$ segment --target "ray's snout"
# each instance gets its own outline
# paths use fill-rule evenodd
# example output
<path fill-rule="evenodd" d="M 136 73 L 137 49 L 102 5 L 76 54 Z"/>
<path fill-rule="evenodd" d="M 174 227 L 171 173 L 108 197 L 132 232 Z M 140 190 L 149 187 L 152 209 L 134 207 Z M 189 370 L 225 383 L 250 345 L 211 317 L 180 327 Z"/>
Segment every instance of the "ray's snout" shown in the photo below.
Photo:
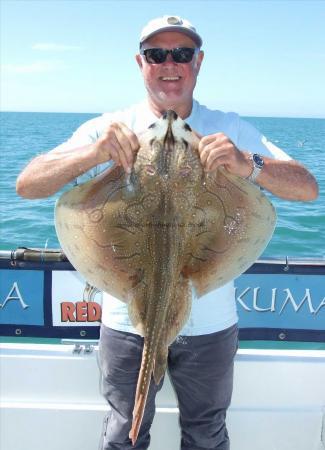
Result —
<path fill-rule="evenodd" d="M 172 110 L 169 110 L 165 112 L 162 117 L 164 120 L 168 120 L 168 122 L 174 121 L 177 120 L 178 116 L 176 112 Z"/>

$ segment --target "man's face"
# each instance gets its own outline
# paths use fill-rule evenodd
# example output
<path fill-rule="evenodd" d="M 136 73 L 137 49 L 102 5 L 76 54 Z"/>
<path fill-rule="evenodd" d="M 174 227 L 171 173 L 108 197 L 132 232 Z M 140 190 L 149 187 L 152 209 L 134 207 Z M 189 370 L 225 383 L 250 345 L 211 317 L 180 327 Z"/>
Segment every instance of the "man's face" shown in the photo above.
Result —
<path fill-rule="evenodd" d="M 156 104 L 168 109 L 175 109 L 192 103 L 192 97 L 197 77 L 203 57 L 203 52 L 194 55 L 192 61 L 188 63 L 175 63 L 172 59 L 171 54 L 168 54 L 166 61 L 160 64 L 151 64 L 147 63 L 144 56 L 137 55 L 136 58 L 143 75 L 145 84 L 151 100 Z M 146 41 L 143 45 L 143 49 L 154 48 L 160 48 L 171 49 L 179 47 L 186 47 L 195 48 L 196 46 L 193 40 L 189 37 L 182 33 L 176 32 L 161 32 Z"/>

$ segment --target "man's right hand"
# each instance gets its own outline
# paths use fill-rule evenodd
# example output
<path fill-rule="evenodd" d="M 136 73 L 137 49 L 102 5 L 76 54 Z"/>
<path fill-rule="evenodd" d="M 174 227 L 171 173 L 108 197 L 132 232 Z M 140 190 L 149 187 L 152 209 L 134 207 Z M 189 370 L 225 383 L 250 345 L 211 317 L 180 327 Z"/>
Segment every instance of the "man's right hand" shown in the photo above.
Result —
<path fill-rule="evenodd" d="M 96 153 L 97 164 L 103 163 L 109 160 L 113 160 L 116 164 L 121 165 L 127 173 L 130 173 L 133 165 L 134 155 L 138 150 L 140 146 L 136 134 L 124 124 L 120 122 L 113 122 L 106 129 L 94 145 L 94 149 Z"/>

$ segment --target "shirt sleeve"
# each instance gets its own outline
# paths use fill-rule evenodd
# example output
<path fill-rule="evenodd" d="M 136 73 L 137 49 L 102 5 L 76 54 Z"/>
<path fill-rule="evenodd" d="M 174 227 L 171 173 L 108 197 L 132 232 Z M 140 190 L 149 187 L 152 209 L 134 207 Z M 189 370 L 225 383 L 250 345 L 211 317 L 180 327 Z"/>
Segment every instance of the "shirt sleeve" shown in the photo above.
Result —
<path fill-rule="evenodd" d="M 240 118 L 238 136 L 238 148 L 243 151 L 248 151 L 252 153 L 257 153 L 271 158 L 286 161 L 293 159 L 285 152 L 270 141 L 267 138 L 248 122 Z"/>
<path fill-rule="evenodd" d="M 69 139 L 56 147 L 49 153 L 63 153 L 70 150 L 88 145 L 93 143 L 97 141 L 102 132 L 103 124 L 101 118 L 96 118 L 88 121 L 81 125 L 72 135 Z M 111 161 L 94 167 L 85 173 L 80 175 L 69 183 L 75 186 L 84 183 L 97 176 L 100 173 L 107 168 L 112 165 Z M 105 123 L 106 127 L 109 122 L 109 119 L 106 118 Z"/>
<path fill-rule="evenodd" d="M 94 142 L 98 139 L 99 135 L 98 129 L 95 122 L 99 119 L 91 119 L 80 126 L 72 135 L 69 139 L 56 147 L 50 153 L 64 153 L 65 151 L 84 146 L 90 144 Z"/>

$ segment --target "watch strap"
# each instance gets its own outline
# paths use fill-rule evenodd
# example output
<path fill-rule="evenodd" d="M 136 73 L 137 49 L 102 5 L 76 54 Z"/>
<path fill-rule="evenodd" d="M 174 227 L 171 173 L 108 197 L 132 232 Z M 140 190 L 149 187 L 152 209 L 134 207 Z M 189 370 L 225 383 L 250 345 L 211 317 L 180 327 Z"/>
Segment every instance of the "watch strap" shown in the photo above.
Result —
<path fill-rule="evenodd" d="M 263 167 L 264 163 L 263 159 L 260 156 L 260 155 L 250 153 L 249 158 L 252 161 L 253 167 L 252 173 L 247 178 L 250 182 L 255 183 L 257 177 L 260 173 Z M 258 157 L 259 160 L 261 160 L 261 164 L 257 164 L 254 157 Z"/>

